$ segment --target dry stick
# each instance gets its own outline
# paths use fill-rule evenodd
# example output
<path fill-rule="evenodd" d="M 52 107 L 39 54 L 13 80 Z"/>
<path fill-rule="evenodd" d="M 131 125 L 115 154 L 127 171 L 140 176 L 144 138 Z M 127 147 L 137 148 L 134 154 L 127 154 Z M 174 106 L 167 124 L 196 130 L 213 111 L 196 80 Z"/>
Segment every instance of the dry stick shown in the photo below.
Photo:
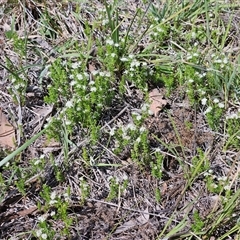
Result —
<path fill-rule="evenodd" d="M 166 213 L 171 211 L 173 209 L 171 208 L 168 209 L 160 210 L 156 211 L 158 212 L 158 214 L 149 212 L 150 213 L 147 213 L 148 214 L 152 216 L 155 216 L 167 219 L 171 219 L 168 217 L 160 215 L 162 213 Z M 119 208 L 119 204 L 116 204 L 99 200 L 89 198 L 85 200 L 89 201 L 102 203 L 104 204 L 115 207 L 118 209 Z M 121 208 L 125 210 L 126 210 L 139 213 L 143 214 L 147 214 L 146 213 L 146 212 L 147 211 L 143 211 L 122 206 Z M 172 219 L 172 221 L 177 222 L 175 223 L 180 223 L 179 221 Z"/>

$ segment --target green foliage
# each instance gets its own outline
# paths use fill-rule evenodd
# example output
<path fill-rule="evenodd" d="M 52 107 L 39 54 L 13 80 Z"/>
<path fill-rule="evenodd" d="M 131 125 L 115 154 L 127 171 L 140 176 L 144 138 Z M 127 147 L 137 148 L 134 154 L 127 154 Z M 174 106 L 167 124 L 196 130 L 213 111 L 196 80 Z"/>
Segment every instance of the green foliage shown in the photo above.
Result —
<path fill-rule="evenodd" d="M 109 201 L 110 201 L 116 198 L 121 196 L 126 189 L 128 185 L 128 180 L 123 180 L 122 184 L 120 184 L 117 178 L 113 177 L 111 179 L 110 177 L 109 192 L 107 199 Z"/>
<path fill-rule="evenodd" d="M 238 149 L 240 148 L 240 130 L 239 114 L 234 114 L 233 112 L 233 114 L 229 116 L 229 117 L 226 121 L 226 132 L 229 137 L 226 143 L 225 149 L 230 146 L 235 148 Z"/>
<path fill-rule="evenodd" d="M 15 20 L 15 16 L 13 16 L 11 25 L 11 29 L 7 31 L 5 31 L 6 38 L 9 40 L 12 40 L 14 49 L 14 53 L 15 51 L 21 58 L 22 60 L 26 55 L 26 50 L 27 42 L 27 38 L 20 38 L 17 33 L 15 29 L 15 24 L 16 24 Z"/>
<path fill-rule="evenodd" d="M 155 154 L 156 160 L 157 161 L 153 162 L 154 161 L 150 162 L 151 172 L 152 176 L 156 178 L 161 179 L 162 175 L 162 171 L 163 159 L 164 159 L 163 155 L 156 151 Z"/>
<path fill-rule="evenodd" d="M 191 226 L 192 231 L 196 232 L 200 232 L 204 227 L 205 223 L 204 222 L 200 217 L 198 212 L 196 211 L 194 211 L 193 216 L 193 223 L 192 228 Z"/>
<path fill-rule="evenodd" d="M 197 151 L 198 155 L 194 156 L 192 159 L 192 170 L 196 171 L 197 169 L 198 173 L 198 174 L 203 172 L 209 170 L 210 166 L 210 162 L 206 155 L 206 153 L 202 151 L 202 150 L 198 148 Z"/>
<path fill-rule="evenodd" d="M 145 1 L 146 9 L 137 9 L 126 29 L 124 23 L 129 18 L 129 13 L 123 14 L 119 9 L 120 1 L 115 0 L 110 3 L 104 1 L 105 8 L 93 22 L 81 20 L 81 3 L 73 7 L 70 17 L 74 16 L 82 23 L 84 39 L 80 42 L 74 37 L 54 47 L 54 60 L 49 59 L 47 95 L 44 102 L 54 106 L 53 116 L 46 125 L 47 129 L 40 132 L 12 153 L 0 161 L 0 167 L 4 165 L 3 171 L 11 172 L 9 179 L 0 173 L 1 202 L 13 181 L 19 192 L 25 197 L 29 185 L 28 181 L 35 173 L 39 179 L 48 164 L 54 169 L 54 176 L 59 183 L 65 182 L 65 171 L 71 167 L 70 159 L 83 162 L 82 168 L 91 175 L 93 167 L 118 167 L 122 165 L 114 162 L 101 163 L 102 150 L 96 154 L 96 148 L 100 143 L 99 139 L 105 141 L 105 136 L 109 135 L 106 148 L 109 152 L 118 155 L 128 148 L 131 153 L 130 157 L 140 170 L 154 177 L 157 182 L 164 182 L 162 173 L 165 156 L 161 151 L 152 151 L 146 120 L 149 116 L 148 110 L 149 106 L 148 91 L 154 87 L 163 87 L 167 89 L 167 96 L 171 94 L 172 90 L 179 87 L 184 89 L 184 93 L 197 114 L 205 115 L 206 126 L 211 128 L 226 140 L 224 150 L 227 154 L 240 148 L 239 99 L 240 95 L 239 60 L 227 47 L 232 40 L 232 15 L 227 24 L 220 18 L 227 12 L 232 12 L 222 3 L 207 1 L 168 1 L 156 3 Z M 209 149 L 199 149 L 189 157 L 175 123 L 170 116 L 180 151 L 167 140 L 167 144 L 161 137 L 158 142 L 178 161 L 186 181 L 185 192 L 191 189 L 196 179 L 204 178 L 207 192 L 222 195 L 224 200 L 222 208 L 212 226 L 210 232 L 225 223 L 225 218 L 234 219 L 232 215 L 237 207 L 238 191 L 234 191 L 232 178 L 215 176 L 211 168 Z M 71 238 L 70 228 L 75 224 L 69 214 L 71 188 L 66 189 L 66 193 L 58 193 L 48 185 L 43 184 L 40 194 L 38 205 L 39 211 L 45 213 L 39 218 L 33 234 L 36 239 Z M 24 106 L 26 88 L 29 84 L 27 71 L 31 66 L 26 65 L 28 42 L 28 36 L 20 37 L 15 29 L 16 22 L 14 16 L 10 29 L 4 33 L 18 59 L 18 66 L 7 55 L 5 65 L 1 64 L 9 73 L 8 81 L 12 84 L 8 90 L 17 106 Z M 56 161 L 55 153 L 37 158 L 29 161 L 29 168 L 22 168 L 21 153 L 46 131 L 49 139 L 54 138 L 62 145 L 61 157 L 64 164 L 60 166 Z M 63 34 L 58 16 L 53 16 L 44 8 L 38 22 L 41 26 L 39 34 L 48 40 L 52 40 Z M 187 214 L 175 223 L 175 211 L 168 219 L 158 238 L 175 236 L 189 225 Z M 124 195 L 128 186 L 128 180 L 120 180 L 116 177 L 112 177 L 108 179 L 109 187 L 107 201 L 116 200 Z M 109 108 L 114 109 L 115 98 L 129 107 L 126 116 L 109 124 L 102 117 Z M 189 239 L 199 237 L 206 228 L 206 221 L 200 218 L 200 213 L 195 211 L 193 215 L 193 222 L 188 233 Z M 91 176 L 79 178 L 80 202 L 83 205 L 92 193 L 88 180 Z M 131 105 L 127 98 L 131 94 L 131 89 L 138 90 L 144 102 L 140 108 Z M 162 206 L 163 197 L 157 187 L 152 193 L 157 203 Z M 61 222 L 61 229 L 57 233 L 53 229 L 53 220 Z M 76 146 L 74 140 L 90 140 L 87 145 Z M 194 126 L 191 121 L 182 122 L 190 132 Z M 228 233 L 240 231 L 237 223 Z M 17 164 L 10 164 L 10 159 L 19 160 Z M 80 150 L 76 159 L 74 149 Z M 173 106 L 176 99 L 171 99 Z M 94 161 L 100 159 L 100 164 Z M 145 29 L 140 31 L 143 24 Z M 22 126 L 17 127 L 22 130 Z"/>
<path fill-rule="evenodd" d="M 161 202 L 161 193 L 159 189 L 155 189 L 155 198 L 158 204 L 159 203 Z"/>
<path fill-rule="evenodd" d="M 90 187 L 87 182 L 88 181 L 84 180 L 84 178 L 81 178 L 80 181 L 81 197 L 81 200 L 83 204 L 88 196 L 89 198 L 90 191 Z"/>

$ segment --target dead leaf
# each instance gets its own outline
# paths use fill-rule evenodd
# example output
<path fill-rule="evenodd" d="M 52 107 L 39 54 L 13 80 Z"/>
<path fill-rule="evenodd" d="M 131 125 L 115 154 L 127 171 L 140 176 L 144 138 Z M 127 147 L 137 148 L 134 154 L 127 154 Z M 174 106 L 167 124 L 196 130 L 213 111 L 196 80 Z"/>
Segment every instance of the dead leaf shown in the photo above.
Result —
<path fill-rule="evenodd" d="M 143 225 L 148 222 L 150 216 L 149 215 L 148 206 L 141 215 L 136 219 L 139 225 Z"/>
<path fill-rule="evenodd" d="M 4 147 L 11 148 L 15 148 L 15 141 L 16 143 L 15 136 L 15 130 L 13 126 L 8 122 L 6 117 L 2 111 L 1 107 L 0 110 L 0 147 L 6 148 Z"/>
<path fill-rule="evenodd" d="M 157 88 L 154 89 L 149 93 L 149 97 L 151 102 L 150 106 L 150 110 L 155 117 L 157 117 L 159 112 L 167 103 L 167 101 L 163 99 L 163 95 L 161 94 Z"/>
<path fill-rule="evenodd" d="M 167 188 L 167 184 L 165 181 L 162 185 L 161 190 L 161 194 L 164 195 L 166 194 L 168 187 Z"/>
<path fill-rule="evenodd" d="M 93 71 L 96 71 L 96 67 L 94 63 L 93 64 L 92 62 L 88 64 L 88 69 L 91 74 Z"/>
<path fill-rule="evenodd" d="M 139 226 L 143 225 L 148 222 L 149 218 L 149 214 L 148 209 L 149 208 L 145 209 L 143 213 L 135 220 L 136 219 L 132 219 L 124 223 L 120 226 L 118 227 L 114 233 L 117 234 L 121 233 L 130 229 L 131 228 L 132 228 L 138 225 Z"/>
<path fill-rule="evenodd" d="M 136 220 L 130 220 L 126 222 L 125 223 L 118 227 L 114 233 L 117 234 L 121 233 L 128 230 L 133 227 L 139 224 L 137 222 Z"/>
<path fill-rule="evenodd" d="M 38 132 L 41 128 L 47 117 L 52 113 L 53 107 L 54 106 L 45 106 L 43 107 L 39 107 L 34 109 L 34 114 L 35 112 L 36 116 L 30 123 L 30 125 L 34 125 L 38 123 L 39 123 L 34 129 L 34 133 Z"/>
<path fill-rule="evenodd" d="M 17 212 L 18 215 L 22 217 L 28 215 L 32 214 L 37 212 L 38 210 L 37 206 L 33 206 L 27 209 L 25 209 L 21 211 Z"/>

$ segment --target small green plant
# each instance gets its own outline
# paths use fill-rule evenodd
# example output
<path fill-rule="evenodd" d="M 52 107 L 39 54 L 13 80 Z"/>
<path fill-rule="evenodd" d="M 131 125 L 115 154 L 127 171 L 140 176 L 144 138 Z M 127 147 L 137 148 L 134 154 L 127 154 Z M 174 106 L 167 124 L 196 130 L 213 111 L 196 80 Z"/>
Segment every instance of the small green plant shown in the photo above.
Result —
<path fill-rule="evenodd" d="M 221 119 L 224 112 L 224 105 L 220 103 L 219 102 L 219 106 L 214 105 L 212 106 L 208 106 L 208 107 L 205 112 L 207 121 L 209 125 L 213 130 L 217 130 L 221 127 L 220 122 L 221 124 Z"/>
<path fill-rule="evenodd" d="M 90 192 L 90 188 L 86 180 L 85 181 L 83 177 L 80 178 L 80 182 L 81 198 L 81 202 L 84 203 L 87 197 L 88 199 Z"/>
<path fill-rule="evenodd" d="M 150 162 L 151 172 L 152 176 L 156 178 L 161 179 L 162 175 L 163 161 L 164 158 L 162 154 L 156 151 L 154 155 L 155 155 L 156 159 L 155 162 Z"/>
<path fill-rule="evenodd" d="M 109 179 L 111 180 L 110 181 L 109 188 L 110 188 L 109 193 L 107 199 L 109 201 L 110 201 L 116 198 L 121 196 L 126 189 L 128 185 L 128 181 L 129 180 L 125 179 L 122 184 L 119 183 L 117 179 L 118 178 L 113 177 Z"/>
<path fill-rule="evenodd" d="M 161 202 L 161 193 L 160 189 L 156 188 L 158 189 L 155 189 L 155 198 L 158 204 L 159 203 Z"/>
<path fill-rule="evenodd" d="M 228 114 L 226 121 L 226 131 L 228 138 L 226 142 L 225 149 L 226 149 L 231 146 L 237 149 L 239 149 L 240 145 L 240 130 L 237 129 L 240 129 L 240 125 L 239 120 L 240 114 L 238 113 L 233 113 L 229 115 Z"/>
<path fill-rule="evenodd" d="M 204 152 L 199 148 L 197 150 L 198 155 L 194 156 L 192 159 L 192 170 L 197 170 L 199 174 L 210 169 L 210 162 L 208 158 L 207 157 L 206 153 Z"/>
<path fill-rule="evenodd" d="M 200 217 L 198 212 L 196 211 L 194 211 L 193 216 L 193 222 L 194 222 L 192 226 L 192 231 L 197 232 L 199 232 L 203 230 L 205 224 L 204 222 Z"/>
<path fill-rule="evenodd" d="M 43 88 L 45 105 L 53 105 L 52 118 L 39 120 L 41 128 L 47 127 L 13 152 L 1 152 L 0 195 L 0 203 L 8 194 L 8 190 L 14 186 L 24 198 L 28 192 L 32 176 L 39 178 L 40 186 L 35 194 L 40 216 L 35 218 L 35 228 L 29 237 L 26 231 L 24 238 L 49 239 L 73 238 L 77 228 L 72 216 L 73 210 L 70 196 L 76 187 L 79 194 L 80 205 L 85 207 L 96 188 L 95 184 L 90 184 L 88 178 L 100 187 L 94 168 L 100 173 L 105 167 L 110 177 L 105 179 L 107 194 L 105 201 L 124 202 L 127 191 L 129 179 L 119 180 L 118 175 L 134 164 L 134 177 L 150 176 L 147 183 L 155 188 L 146 189 L 146 203 L 157 204 L 160 209 L 173 204 L 175 196 L 171 190 L 175 180 L 184 182 L 184 188 L 175 202 L 174 211 L 163 211 L 164 224 L 159 233 L 158 239 L 168 238 L 187 239 L 219 237 L 219 239 L 239 237 L 239 227 L 238 210 L 240 193 L 237 188 L 238 172 L 233 176 L 228 159 L 235 158 L 238 162 L 237 152 L 240 146 L 239 99 L 240 95 L 239 58 L 234 42 L 238 31 L 235 25 L 237 4 L 232 1 L 177 1 L 140 1 L 135 12 L 128 2 L 115 0 L 110 2 L 104 1 L 98 5 L 90 1 L 79 1 L 68 4 L 68 12 L 62 10 L 66 3 L 60 4 L 55 16 L 52 8 L 49 12 L 47 0 L 41 7 L 34 5 L 31 11 L 21 1 L 14 3 L 24 9 L 22 17 L 12 15 L 10 28 L 5 31 L 6 42 L 12 53 L 1 57 L 5 62 L 0 64 L 9 74 L 3 79 L 0 100 L 7 99 L 2 108 L 8 105 L 18 109 L 17 122 L 18 137 L 32 132 L 30 124 L 33 115 L 38 114 L 37 109 L 26 106 L 26 89 L 29 84 L 38 84 Z M 183 99 L 190 103 L 187 109 L 195 112 L 195 124 L 191 120 L 182 122 L 183 128 L 193 132 L 198 127 L 218 140 L 217 148 L 212 144 L 210 149 L 205 149 L 197 140 L 193 151 L 185 146 L 183 138 L 175 120 L 175 113 L 181 113 L 178 103 Z M 150 102 L 149 91 L 154 87 L 166 89 L 170 107 L 168 112 L 171 128 L 165 129 L 175 135 L 173 143 L 158 125 L 165 111 L 157 116 L 150 116 L 148 111 Z M 220 204 L 205 219 L 201 218 L 202 212 L 193 211 L 193 215 L 181 205 L 184 197 L 191 198 L 193 191 L 198 195 L 196 186 L 201 186 L 201 192 L 219 197 Z M 24 160 L 29 156 L 26 148 L 44 133 L 48 133 L 43 138 L 55 139 L 61 147 L 49 154 L 45 147 L 52 148 L 50 142 L 39 141 L 45 146 L 37 147 L 33 144 L 34 152 L 45 155 Z M 166 176 L 162 174 L 165 161 L 174 158 L 179 167 L 175 169 L 169 168 Z M 68 172 L 73 173 L 76 182 L 66 189 Z M 48 183 L 41 185 L 48 177 L 54 177 L 54 182 L 59 185 L 53 188 Z M 227 156 L 219 167 L 219 159 L 215 158 L 216 152 L 218 156 Z M 139 204 L 142 195 L 136 190 L 134 196 Z M 158 186 L 164 184 L 167 189 L 163 194 Z M 180 90 L 180 94 L 172 94 L 173 89 Z M 78 236 L 88 234 L 87 232 L 77 232 Z M 221 226 L 232 224 L 227 230 Z M 78 210 L 76 219 L 82 215 Z M 54 171 L 44 171 L 49 168 Z M 217 171 L 224 165 L 223 170 Z M 120 156 L 126 156 L 127 160 Z"/>
<path fill-rule="evenodd" d="M 61 195 L 57 195 L 56 191 L 52 191 L 52 189 L 48 186 L 44 184 L 43 187 L 42 191 L 40 194 L 45 201 L 44 205 L 43 206 L 39 205 L 40 208 L 46 212 L 45 215 L 50 215 L 50 217 L 54 219 L 62 222 L 62 226 L 60 234 L 63 236 L 67 236 L 71 233 L 69 233 L 69 229 L 73 221 L 68 215 L 68 211 L 70 199 L 70 190 L 68 187 L 67 192 Z M 40 217 L 40 220 L 38 226 L 41 230 L 40 233 L 44 233 L 48 236 L 55 236 L 55 232 L 51 230 L 50 226 L 51 226 L 48 222 L 44 217 Z M 51 210 L 50 214 L 48 214 L 49 210 Z M 39 232 L 37 232 L 34 234 L 39 234 Z"/>

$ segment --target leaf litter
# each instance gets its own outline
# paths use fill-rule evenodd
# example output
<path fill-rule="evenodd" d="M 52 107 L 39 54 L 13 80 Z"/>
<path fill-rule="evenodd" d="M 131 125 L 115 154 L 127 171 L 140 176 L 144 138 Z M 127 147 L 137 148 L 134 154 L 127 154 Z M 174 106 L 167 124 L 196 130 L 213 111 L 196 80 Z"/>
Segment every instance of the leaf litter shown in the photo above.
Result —
<path fill-rule="evenodd" d="M 202 113 L 191 108 L 186 99 L 182 98 L 182 91 L 178 89 L 166 98 L 160 89 L 155 88 L 149 92 L 150 108 L 153 114 L 146 120 L 145 125 L 150 132 L 148 140 L 152 149 L 158 149 L 164 155 L 163 166 L 163 177 L 157 181 L 148 171 L 142 171 L 131 158 L 130 149 L 116 156 L 109 146 L 109 151 L 103 151 L 102 145 L 107 146 L 105 139 L 100 139 L 98 144 L 93 151 L 82 137 L 80 131 L 74 137 L 78 146 L 84 146 L 93 152 L 93 159 L 100 155 L 102 161 L 95 166 L 120 166 L 120 168 L 110 167 L 94 167 L 88 172 L 84 167 L 84 162 L 78 148 L 69 155 L 71 166 L 64 174 L 64 182 L 58 183 L 53 167 L 49 164 L 52 155 L 56 162 L 61 165 L 64 154 L 59 142 L 41 137 L 24 154 L 26 159 L 17 163 L 21 167 L 28 166 L 28 159 L 38 158 L 44 153 L 48 159 L 44 171 L 40 172 L 38 176 L 29 177 L 26 194 L 21 194 L 13 183 L 10 190 L 0 197 L 0 239 L 23 236 L 29 238 L 29 231 L 35 229 L 40 217 L 44 216 L 56 232 L 61 229 L 62 222 L 54 220 L 50 213 L 40 209 L 36 211 L 36 203 L 39 201 L 43 183 L 60 193 L 64 193 L 69 185 L 71 193 L 68 214 L 75 219 L 74 223 L 69 232 L 71 239 L 156 239 L 172 218 L 168 231 L 177 225 L 181 219 L 187 218 L 189 225 L 193 222 L 192 213 L 197 210 L 203 218 L 212 212 L 218 214 L 218 210 L 221 206 L 218 195 L 209 194 L 206 189 L 205 182 L 199 177 L 192 187 L 183 192 L 186 181 L 179 159 L 183 159 L 186 166 L 191 168 L 191 161 L 197 148 L 205 149 L 212 164 L 212 171 L 217 175 L 224 176 L 229 174 L 233 180 L 238 177 L 233 170 L 238 164 L 234 162 L 231 170 L 224 160 L 228 159 L 238 159 L 234 153 L 230 152 L 224 153 L 220 150 L 223 144 L 215 133 L 208 128 Z M 56 2 L 49 1 L 46 6 L 52 15 L 59 16 L 55 23 L 58 27 L 59 36 L 52 42 L 35 33 L 39 30 L 39 15 L 44 7 L 42 4 L 26 0 L 28 9 L 38 14 L 30 15 L 29 19 L 31 28 L 34 33 L 30 37 L 38 36 L 35 40 L 47 58 L 47 63 L 51 62 L 55 53 L 54 46 L 60 44 L 73 36 L 78 36 L 80 41 L 85 41 L 84 24 L 67 10 L 70 5 L 62 3 L 63 12 L 59 11 Z M 29 106 L 22 106 L 27 114 L 21 118 L 24 124 L 24 134 L 28 136 L 33 135 L 42 128 L 48 116 L 53 114 L 53 107 L 45 105 L 39 96 L 28 94 Z M 129 124 L 129 116 L 132 110 L 139 108 L 144 99 L 133 88 L 129 88 L 125 108 L 117 100 L 115 107 L 109 110 L 107 118 L 112 117 L 108 124 L 112 129 L 117 121 L 125 125 Z M 122 196 L 111 202 L 106 201 L 109 191 L 108 177 L 115 177 L 121 181 L 127 176 L 130 184 Z M 15 148 L 15 131 L 13 127 L 7 120 L 1 109 L 0 144 Z M 83 8 L 81 17 L 87 19 L 90 24 L 94 17 L 92 13 L 97 12 L 98 8 L 103 7 L 101 0 L 93 3 L 89 2 Z M 44 70 L 40 67 L 36 67 L 28 71 L 29 82 L 33 85 L 40 87 L 48 84 L 45 75 L 40 85 L 37 76 L 42 74 Z M 80 179 L 84 176 L 91 188 L 90 196 L 82 204 L 81 199 Z M 17 15 L 21 15 L 16 24 L 23 35 L 24 30 L 23 21 L 26 12 L 19 6 L 14 10 Z M 5 62 L 4 55 L 8 53 L 12 46 L 8 44 L 3 34 L 1 42 L 2 51 L 1 60 Z M 133 13 L 140 5 L 138 1 L 132 1 L 127 5 Z M 33 52 L 32 57 L 28 60 L 32 64 L 42 60 Z M 9 15 L 1 18 L 2 26 L 9 26 Z M 7 92 L 7 84 L 11 85 L 5 79 L 1 81 L 1 90 Z M 11 179 L 12 173 L 6 170 L 1 171 L 5 179 Z M 161 189 L 161 202 L 156 201 L 155 189 Z M 96 65 L 90 62 L 88 66 L 90 72 L 95 71 Z M 13 52 L 12 61 L 18 65 L 18 59 Z M 0 68 L 1 76 L 6 76 L 6 71 Z M 162 140 L 163 145 L 157 141 L 156 137 Z M 1 105 L 5 101 L 0 95 Z M 53 239 L 61 239 L 59 234 Z M 135 26 L 136 33 L 140 30 Z M 225 227 L 230 229 L 232 224 Z M 121 109 L 128 109 L 121 113 Z M 102 130 L 107 126 L 103 125 Z M 170 146 L 174 146 L 173 150 Z"/>

